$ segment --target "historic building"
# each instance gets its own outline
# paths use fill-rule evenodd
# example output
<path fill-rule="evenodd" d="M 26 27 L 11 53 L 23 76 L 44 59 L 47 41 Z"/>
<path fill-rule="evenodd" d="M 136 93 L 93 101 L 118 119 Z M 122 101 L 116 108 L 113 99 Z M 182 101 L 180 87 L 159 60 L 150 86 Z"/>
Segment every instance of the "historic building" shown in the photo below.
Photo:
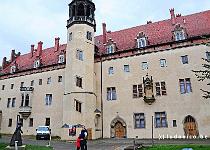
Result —
<path fill-rule="evenodd" d="M 202 58 L 210 59 L 210 47 L 206 45 L 209 41 L 210 33 L 210 11 L 206 11 L 185 16 L 180 14 L 175 15 L 174 9 L 170 9 L 170 19 L 154 22 L 149 21 L 144 25 L 121 30 L 115 32 L 107 31 L 105 22 L 102 26 L 103 28 L 103 34 L 98 36 L 93 35 L 96 31 L 95 10 L 95 4 L 90 0 L 73 0 L 69 5 L 69 18 L 67 22 L 67 44 L 59 44 L 59 38 L 55 38 L 55 43 L 53 47 L 43 49 L 43 42 L 39 41 L 38 46 L 32 45 L 29 53 L 23 55 L 12 50 L 10 59 L 4 58 L 0 75 L 0 132 L 7 134 L 13 133 L 16 126 L 16 118 L 19 113 L 21 117 L 20 121 L 24 124 L 22 128 L 25 135 L 32 135 L 36 133 L 36 128 L 40 125 L 49 125 L 52 130 L 52 136 L 59 136 L 63 139 L 72 139 L 68 132 L 68 125 L 85 125 L 89 132 L 89 138 L 133 138 L 137 136 L 140 138 L 151 138 L 151 130 L 154 129 L 154 137 L 158 139 L 160 135 L 189 135 L 193 136 L 204 135 L 210 137 L 210 101 L 203 99 L 201 88 L 209 90 L 205 82 L 199 82 L 192 70 L 200 70 L 204 62 Z"/>

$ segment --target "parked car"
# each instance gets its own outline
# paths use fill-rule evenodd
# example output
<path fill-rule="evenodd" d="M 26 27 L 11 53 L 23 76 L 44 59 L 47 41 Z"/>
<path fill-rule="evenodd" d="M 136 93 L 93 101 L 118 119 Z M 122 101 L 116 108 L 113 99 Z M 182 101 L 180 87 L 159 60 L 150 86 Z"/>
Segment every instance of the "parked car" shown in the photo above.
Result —
<path fill-rule="evenodd" d="M 50 140 L 51 130 L 49 127 L 50 126 L 39 126 L 36 130 L 36 140 Z"/>

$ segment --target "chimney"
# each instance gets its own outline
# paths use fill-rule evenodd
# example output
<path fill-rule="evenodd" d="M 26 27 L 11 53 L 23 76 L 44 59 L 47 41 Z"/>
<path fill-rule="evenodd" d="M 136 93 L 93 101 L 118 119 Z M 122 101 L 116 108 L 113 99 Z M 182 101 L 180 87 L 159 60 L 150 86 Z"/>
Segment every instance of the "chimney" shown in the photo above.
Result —
<path fill-rule="evenodd" d="M 12 63 L 15 59 L 15 50 L 12 50 L 11 52 L 11 56 L 10 60 Z"/>
<path fill-rule="evenodd" d="M 56 53 L 59 49 L 59 42 L 60 38 L 58 37 L 59 38 L 55 38 L 55 51 Z"/>
<path fill-rule="evenodd" d="M 107 35 L 105 34 L 107 33 L 106 28 L 106 23 L 102 23 L 103 31 L 103 44 L 107 43 L 106 42 Z"/>
<path fill-rule="evenodd" d="M 31 56 L 32 58 L 35 50 L 34 47 L 36 45 L 31 45 Z"/>
<path fill-rule="evenodd" d="M 170 10 L 171 17 L 172 25 L 173 25 L 177 24 L 176 23 L 175 17 L 174 8 L 173 8 L 171 9 Z"/>
<path fill-rule="evenodd" d="M 3 70 L 6 66 L 7 62 L 7 58 L 5 57 L 4 56 L 2 63 L 2 68 Z"/>
<path fill-rule="evenodd" d="M 37 52 L 37 56 L 41 56 L 42 52 L 42 48 L 43 42 L 40 41 L 38 44 Z"/>

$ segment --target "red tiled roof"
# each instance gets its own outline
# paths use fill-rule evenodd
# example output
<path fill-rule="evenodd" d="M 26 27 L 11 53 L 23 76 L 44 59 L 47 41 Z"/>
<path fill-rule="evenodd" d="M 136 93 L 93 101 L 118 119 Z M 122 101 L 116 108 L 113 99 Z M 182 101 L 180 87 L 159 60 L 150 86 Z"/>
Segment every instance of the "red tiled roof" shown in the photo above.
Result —
<path fill-rule="evenodd" d="M 108 33 L 107 34 L 107 41 L 110 38 L 115 42 L 117 47 L 118 51 L 121 51 L 134 48 L 136 44 L 135 39 L 139 33 L 140 32 L 142 32 L 148 37 L 149 45 L 154 45 L 163 43 L 172 42 L 173 41 L 172 36 L 173 36 L 172 31 L 174 31 L 175 26 L 172 23 L 171 19 L 167 19 L 169 20 L 165 20 L 157 22 L 126 29 L 114 32 Z M 186 16 L 184 16 L 176 17 L 176 24 L 180 24 L 183 28 L 185 28 L 188 36 L 186 37 L 191 37 L 210 34 L 210 10 L 202 12 Z M 21 71 L 34 68 L 33 67 L 34 62 L 36 58 L 36 56 L 35 55 L 32 59 L 31 57 L 31 53 L 27 53 L 29 54 L 22 55 L 18 57 L 8 66 L 0 72 L 1 73 L 5 74 L 10 72 L 10 68 L 13 64 L 14 66 L 15 61 L 18 66 L 18 70 Z M 41 58 L 43 66 L 47 66 L 55 64 L 59 63 L 58 62 L 58 55 L 59 55 L 61 51 L 65 51 L 66 49 L 66 44 L 64 44 L 59 46 L 59 49 L 56 53 L 54 47 L 49 48 L 42 51 Z M 105 51 L 105 48 L 103 44 L 103 35 L 100 35 L 95 37 L 96 44 L 100 51 L 103 52 Z"/>
<path fill-rule="evenodd" d="M 16 63 L 18 67 L 18 71 L 22 71 L 30 69 L 32 69 L 34 65 L 34 62 L 37 58 L 35 54 L 33 55 L 35 56 L 31 57 L 31 53 L 27 53 L 29 54 L 25 54 L 18 57 L 8 66 L 4 69 L 2 71 L 3 74 L 10 73 L 11 66 L 12 66 Z M 58 64 L 58 56 L 60 55 L 61 51 L 64 51 L 65 53 L 66 48 L 66 44 L 62 44 L 64 45 L 60 45 L 58 51 L 55 52 L 55 48 L 54 47 L 48 48 L 43 50 L 40 58 L 41 60 L 42 66 L 47 66 L 55 64 Z"/>
<path fill-rule="evenodd" d="M 135 48 L 136 43 L 135 39 L 140 31 L 144 33 L 147 38 L 148 36 L 149 45 L 154 45 L 162 43 L 165 43 L 173 41 L 172 37 L 173 37 L 172 31 L 174 31 L 175 25 L 172 25 L 172 23 L 171 19 L 167 19 L 169 20 L 165 20 L 157 22 L 126 29 L 114 32 L 108 33 L 107 34 L 107 40 L 112 39 L 116 44 L 118 51 L 120 51 Z M 188 38 L 191 37 L 202 35 L 210 34 L 210 10 L 202 12 L 186 16 L 184 16 L 176 17 L 176 24 L 180 24 L 182 27 L 186 29 L 186 33 L 188 34 Z M 100 35 L 95 37 L 96 44 L 101 52 L 105 50 L 104 44 L 103 46 L 103 35 Z"/>

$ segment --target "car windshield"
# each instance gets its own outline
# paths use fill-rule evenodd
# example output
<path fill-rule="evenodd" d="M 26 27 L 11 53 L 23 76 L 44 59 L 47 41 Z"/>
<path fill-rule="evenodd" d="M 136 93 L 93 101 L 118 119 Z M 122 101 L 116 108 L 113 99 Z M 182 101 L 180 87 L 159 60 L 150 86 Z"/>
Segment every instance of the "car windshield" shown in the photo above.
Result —
<path fill-rule="evenodd" d="M 49 131 L 49 128 L 47 127 L 40 127 L 39 126 L 38 131 Z"/>

